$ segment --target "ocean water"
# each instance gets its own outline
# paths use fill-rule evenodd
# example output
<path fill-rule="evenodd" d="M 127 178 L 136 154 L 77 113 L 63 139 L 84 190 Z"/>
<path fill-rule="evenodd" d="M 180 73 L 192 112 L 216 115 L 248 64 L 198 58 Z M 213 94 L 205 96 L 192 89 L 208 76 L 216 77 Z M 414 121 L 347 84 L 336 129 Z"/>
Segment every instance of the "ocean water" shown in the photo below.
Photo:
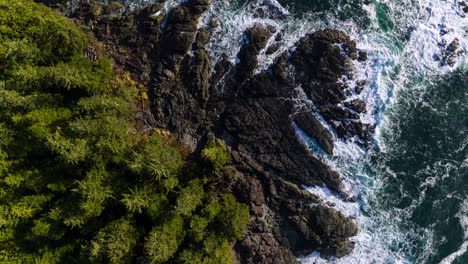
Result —
<path fill-rule="evenodd" d="M 369 108 L 377 113 L 367 121 L 377 123 L 374 147 L 366 152 L 349 143 L 337 141 L 334 146 L 339 150 L 334 156 L 327 156 L 320 152 L 316 153 L 346 177 L 351 190 L 360 198 L 358 205 L 350 203 L 337 203 L 337 207 L 347 215 L 354 215 L 361 231 L 353 239 L 358 246 L 352 255 L 337 260 L 324 260 L 316 253 L 301 259 L 306 263 L 468 263 L 468 134 L 468 77 L 466 63 L 466 54 L 462 55 L 453 66 L 442 66 L 433 58 L 440 50 L 438 43 L 445 38 L 448 42 L 458 38 L 466 50 L 468 22 L 460 11 L 456 1 L 351 1 L 326 1 L 323 5 L 312 6 L 313 12 L 322 13 L 323 21 L 334 21 L 326 25 L 344 29 L 351 28 L 352 36 L 360 42 L 359 47 L 368 51 L 372 64 L 363 70 L 370 81 L 363 99 L 370 103 Z M 308 16 L 307 10 L 312 1 L 296 1 L 290 5 L 301 16 Z M 309 189 L 326 200 L 337 200 L 324 188 L 315 187 Z M 314 143 L 299 131 L 300 136 L 314 149 Z M 446 28 L 448 33 L 441 37 L 441 28 Z M 327 8 L 333 9 L 333 16 L 326 12 Z M 360 8 L 366 12 L 351 11 Z"/>
<path fill-rule="evenodd" d="M 256 23 L 275 25 L 284 36 L 285 42 L 279 52 L 270 56 L 262 54 L 260 70 L 267 68 L 273 61 L 277 54 L 294 46 L 295 42 L 306 33 L 327 27 L 345 30 L 359 42 L 358 47 L 369 52 L 369 63 L 358 66 L 357 73 L 369 81 L 368 86 L 359 97 L 368 103 L 368 114 L 361 116 L 366 123 L 376 123 L 375 143 L 370 151 L 364 151 L 351 142 L 345 142 L 335 139 L 335 155 L 325 155 L 312 140 L 298 129 L 298 134 L 308 144 L 313 152 L 345 177 L 349 190 L 359 197 L 359 203 L 345 203 L 325 187 L 305 187 L 326 201 L 332 201 L 345 215 L 355 217 L 360 230 L 357 236 L 351 239 L 357 243 L 354 253 L 341 259 L 322 259 L 317 252 L 299 259 L 304 263 L 468 263 L 468 150 L 466 146 L 468 142 L 468 79 L 466 53 L 457 58 L 453 66 L 442 66 L 433 56 L 441 52 L 440 42 L 444 40 L 451 43 L 456 37 L 464 50 L 468 47 L 468 22 L 456 1 L 395 0 L 381 1 L 355 0 L 300 1 L 274 0 L 229 1 L 215 0 L 211 12 L 206 15 L 205 20 L 216 19 L 223 22 L 210 47 L 212 57 L 214 61 L 223 53 L 227 53 L 234 62 L 244 30 Z M 305 99 L 299 88 L 297 99 L 298 104 L 306 107 L 314 103 Z"/>
<path fill-rule="evenodd" d="M 258 71 L 266 69 L 279 53 L 293 47 L 295 42 L 307 33 L 328 27 L 344 30 L 359 42 L 357 47 L 368 52 L 369 59 L 366 64 L 357 64 L 356 74 L 368 80 L 367 88 L 358 96 L 368 103 L 368 113 L 360 116 L 364 122 L 377 124 L 373 147 L 368 152 L 358 147 L 352 142 L 344 142 L 335 138 L 335 154 L 328 155 L 321 151 L 314 142 L 298 128 L 297 132 L 313 153 L 342 174 L 350 191 L 360 199 L 357 203 L 344 202 L 324 186 L 306 187 L 325 201 L 333 201 L 338 209 L 348 216 L 354 217 L 359 227 L 359 234 L 351 239 L 356 242 L 356 248 L 351 255 L 338 259 L 323 259 L 317 252 L 300 258 L 303 264 L 322 263 L 420 263 L 463 264 L 468 263 L 468 86 L 468 14 L 464 14 L 457 0 L 212 0 L 212 7 L 203 17 L 202 24 L 214 19 L 221 22 L 208 47 L 214 63 L 225 53 L 235 63 L 244 30 L 256 23 L 276 26 L 284 39 L 280 50 L 270 56 L 262 52 Z M 456 59 L 452 66 L 443 65 L 433 57 L 441 52 L 440 42 L 451 43 L 455 39 L 459 39 L 460 49 L 467 50 Z M 295 91 L 298 107 L 309 107 L 314 104 L 306 99 L 299 86 Z M 167 0 L 167 10 L 185 0 Z M 124 0 L 130 4 L 144 4 L 153 0 Z"/>

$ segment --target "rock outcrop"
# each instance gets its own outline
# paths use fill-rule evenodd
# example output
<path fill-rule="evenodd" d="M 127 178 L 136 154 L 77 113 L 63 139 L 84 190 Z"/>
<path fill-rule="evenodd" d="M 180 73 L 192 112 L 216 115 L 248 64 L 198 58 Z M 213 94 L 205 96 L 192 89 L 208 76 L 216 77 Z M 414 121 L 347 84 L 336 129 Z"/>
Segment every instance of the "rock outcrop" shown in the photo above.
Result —
<path fill-rule="evenodd" d="M 453 67 L 460 57 L 465 51 L 461 46 L 459 39 L 455 37 L 450 41 L 447 40 L 447 35 L 450 39 L 451 32 L 446 26 L 442 24 L 443 25 L 439 25 L 440 29 L 440 35 L 441 39 L 438 43 L 439 48 L 439 52 L 433 55 L 435 60 L 439 62 L 441 66 L 448 66 Z M 468 6 L 463 2 L 459 2 L 459 6 L 464 7 L 463 11 L 464 10 L 468 11 Z"/>
<path fill-rule="evenodd" d="M 303 112 L 294 115 L 293 120 L 297 126 L 301 129 L 312 138 L 316 139 L 316 140 L 321 147 L 325 151 L 332 155 L 334 146 L 333 145 L 333 138 L 331 134 L 314 115 L 310 112 Z"/>
<path fill-rule="evenodd" d="M 442 39 L 438 44 L 440 48 L 440 53 L 434 55 L 435 59 L 440 62 L 441 66 L 447 66 L 447 65 L 451 67 L 456 63 L 458 58 L 461 54 L 465 52 L 465 51 L 460 45 L 460 41 L 456 38 L 452 40 L 448 45 L 446 40 Z"/>
<path fill-rule="evenodd" d="M 311 153 L 296 133 L 295 124 L 318 142 L 326 152 L 332 153 L 334 136 L 347 140 L 358 138 L 357 143 L 365 147 L 370 145 L 372 128 L 360 121 L 360 114 L 366 111 L 365 102 L 350 98 L 362 90 L 364 80 L 355 80 L 354 71 L 357 61 L 365 62 L 367 55 L 356 48 L 356 43 L 342 31 L 327 29 L 310 34 L 299 40 L 295 49 L 280 54 L 268 70 L 256 72 L 260 52 L 277 47 L 268 47 L 269 38 L 282 38 L 271 28 L 257 24 L 247 30 L 235 65 L 226 57 L 212 59 L 206 48 L 215 22 L 205 25 L 199 20 L 209 7 L 211 0 L 189 0 L 174 8 L 167 14 L 161 13 L 163 3 L 154 3 L 131 13 L 115 3 L 106 4 L 93 0 L 83 2 L 72 15 L 81 26 L 94 34 L 117 65 L 132 73 L 144 92 L 148 91 L 151 103 L 140 117 L 147 125 L 172 131 L 178 141 L 197 151 L 209 140 L 216 138 L 228 145 L 232 158 L 232 166 L 228 174 L 236 174 L 235 181 L 222 183 L 219 189 L 232 191 L 238 200 L 249 205 L 251 210 L 251 222 L 243 239 L 233 246 L 239 263 L 255 263 L 274 264 L 297 263 L 297 257 L 318 250 L 324 256 L 343 256 L 353 251 L 354 245 L 348 238 L 357 233 L 356 223 L 335 210 L 320 205 L 320 199 L 303 189 L 302 185 L 314 186 L 325 185 L 345 199 L 354 200 L 345 190 L 340 176 Z M 293 90 L 301 86 L 308 98 L 314 102 L 316 108 L 297 110 Z M 331 128 L 331 133 L 311 111 L 321 115 Z M 360 85 L 351 87 L 347 84 L 352 79 Z"/>
<path fill-rule="evenodd" d="M 366 80 L 355 80 L 354 72 L 355 60 L 363 61 L 367 61 L 367 55 L 363 52 L 357 50 L 355 41 L 350 39 L 345 33 L 341 31 L 325 29 L 306 36 L 299 41 L 296 51 L 291 55 L 291 61 L 295 68 L 296 82 L 298 82 L 312 101 L 318 107 L 318 111 L 334 129 L 338 137 L 344 139 L 350 139 L 358 136 L 356 143 L 365 147 L 369 147 L 371 143 L 372 139 L 371 133 L 373 128 L 361 122 L 359 114 L 366 111 L 365 103 L 359 100 L 347 101 L 353 94 L 359 94 L 362 90 Z M 348 86 L 350 81 L 354 81 L 356 85 L 353 87 Z"/>

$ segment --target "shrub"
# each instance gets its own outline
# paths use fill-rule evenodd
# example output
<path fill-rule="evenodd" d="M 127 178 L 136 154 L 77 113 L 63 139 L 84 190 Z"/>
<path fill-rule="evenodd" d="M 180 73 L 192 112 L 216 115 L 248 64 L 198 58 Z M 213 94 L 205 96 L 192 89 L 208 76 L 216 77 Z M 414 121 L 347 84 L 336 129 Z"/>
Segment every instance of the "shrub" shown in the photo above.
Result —
<path fill-rule="evenodd" d="M 179 192 L 179 196 L 176 201 L 175 211 L 183 215 L 190 216 L 195 209 L 203 202 L 204 195 L 205 195 L 202 184 L 200 180 L 196 179 L 189 182 L 188 186 L 184 188 Z"/>

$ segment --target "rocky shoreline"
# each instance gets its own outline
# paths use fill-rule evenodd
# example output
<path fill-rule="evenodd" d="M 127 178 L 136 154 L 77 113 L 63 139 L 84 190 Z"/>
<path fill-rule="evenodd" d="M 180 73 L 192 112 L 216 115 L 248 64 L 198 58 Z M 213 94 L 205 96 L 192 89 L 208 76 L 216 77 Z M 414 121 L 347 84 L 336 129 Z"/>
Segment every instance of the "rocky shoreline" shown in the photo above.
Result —
<path fill-rule="evenodd" d="M 328 153 L 333 153 L 333 137 L 354 141 L 365 149 L 371 145 L 373 127 L 362 122 L 359 114 L 366 111 L 365 102 L 350 97 L 361 92 L 366 82 L 355 77 L 355 68 L 366 63 L 367 54 L 357 49 L 355 41 L 340 30 L 326 29 L 309 34 L 300 39 L 294 48 L 280 54 L 267 70 L 256 73 L 260 51 L 276 49 L 267 41 L 275 35 L 277 28 L 256 24 L 246 31 L 236 64 L 231 63 L 225 56 L 212 65 L 209 52 L 205 47 L 210 41 L 210 35 L 218 22 L 200 23 L 200 19 L 210 6 L 211 0 L 189 0 L 170 10 L 168 14 L 162 12 L 164 3 L 154 3 L 132 11 L 125 10 L 124 6 L 116 2 L 106 3 L 92 0 L 81 2 L 69 16 L 84 29 L 95 36 L 96 43 L 86 50 L 89 58 L 97 59 L 101 56 L 110 56 L 117 66 L 132 74 L 132 78 L 140 84 L 141 93 L 148 93 L 151 102 L 139 109 L 138 117 L 144 126 L 171 131 L 175 138 L 196 153 L 209 140 L 217 139 L 225 144 L 230 151 L 233 165 L 225 174 L 230 176 L 216 186 L 219 190 L 232 192 L 238 200 L 250 206 L 251 221 L 242 240 L 233 245 L 237 263 L 260 263 L 269 264 L 298 263 L 297 257 L 319 251 L 323 257 L 343 256 L 353 251 L 354 243 L 348 239 L 357 234 L 357 227 L 353 220 L 330 207 L 322 206 L 319 198 L 305 190 L 301 186 L 326 186 L 350 202 L 356 200 L 346 192 L 340 175 L 314 156 L 296 134 L 295 125 L 311 137 Z M 301 88 L 314 104 L 314 108 L 308 109 L 296 105 L 294 89 Z M 58 9 L 66 1 L 39 1 Z M 319 114 L 334 132 L 327 129 L 315 114 Z M 357 86 L 348 86 L 350 80 L 355 82 Z"/>

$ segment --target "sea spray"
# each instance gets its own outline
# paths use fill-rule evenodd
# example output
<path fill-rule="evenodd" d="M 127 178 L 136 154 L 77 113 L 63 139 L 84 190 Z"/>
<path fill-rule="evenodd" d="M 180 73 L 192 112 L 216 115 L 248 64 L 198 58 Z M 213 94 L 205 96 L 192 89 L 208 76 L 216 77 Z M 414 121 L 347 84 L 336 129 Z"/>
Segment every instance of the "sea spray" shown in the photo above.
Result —
<path fill-rule="evenodd" d="M 468 198 L 466 198 L 463 202 L 457 215 L 464 233 L 464 241 L 457 251 L 454 252 L 448 256 L 443 259 L 440 263 L 441 264 L 449 264 L 467 252 L 468 246 Z"/>
<path fill-rule="evenodd" d="M 358 48 L 366 51 L 369 56 L 368 63 L 357 68 L 357 73 L 368 81 L 366 88 L 358 97 L 366 101 L 368 108 L 367 113 L 360 118 L 366 122 L 377 125 L 374 148 L 366 153 L 352 142 L 344 142 L 335 136 L 335 148 L 333 156 L 311 148 L 319 158 L 341 173 L 349 188 L 359 199 L 358 203 L 339 202 L 340 198 L 324 187 L 307 187 L 310 191 L 319 195 L 329 207 L 331 203 L 347 215 L 355 217 L 359 228 L 359 234 L 351 240 L 357 243 L 353 254 L 340 259 L 324 260 L 316 253 L 301 259 L 305 263 L 435 263 L 441 260 L 444 264 L 459 260 L 466 252 L 466 220 L 463 216 L 466 211 L 466 196 L 461 192 L 446 190 L 446 197 L 462 204 L 448 221 L 456 224 L 455 231 L 461 226 L 465 234 L 460 244 L 456 237 L 441 237 L 430 223 L 413 223 L 415 214 L 422 214 L 418 211 L 439 185 L 444 186 L 452 179 L 466 175 L 466 169 L 458 170 L 461 166 L 458 158 L 451 161 L 436 159 L 425 167 L 416 169 L 413 175 L 406 175 L 387 161 L 399 156 L 403 158 L 397 162 L 403 163 L 410 145 L 397 144 L 396 139 L 404 140 L 405 124 L 397 121 L 407 117 L 408 112 L 393 114 L 395 106 L 416 104 L 430 112 L 441 113 L 444 107 L 428 103 L 426 88 L 451 77 L 457 70 L 459 75 L 466 75 L 466 53 L 460 55 L 452 65 L 441 65 L 441 61 L 434 59 L 445 50 L 443 42 L 449 44 L 458 38 L 461 51 L 467 49 L 466 33 L 467 23 L 457 1 L 406 0 L 402 1 L 366 1 L 362 0 L 342 1 L 284 1 L 241 1 L 213 0 L 211 8 L 203 17 L 201 24 L 207 24 L 212 20 L 218 20 L 221 25 L 214 32 L 211 43 L 207 45 L 213 64 L 226 53 L 231 61 L 235 63 L 245 29 L 256 23 L 275 26 L 277 31 L 270 40 L 281 34 L 280 48 L 272 54 L 261 53 L 257 71 L 267 69 L 279 54 L 294 48 L 294 44 L 304 35 L 327 27 L 345 30 L 358 44 Z M 458 134 L 463 142 L 456 147 L 449 146 L 451 150 L 461 155 L 466 154 L 466 134 Z M 401 184 L 401 177 L 415 179 L 413 195 L 405 189 L 405 183 Z M 184 0 L 168 0 L 165 5 L 166 11 Z M 303 102 L 298 96 L 297 104 L 313 109 L 313 102 Z M 312 146 L 313 141 L 298 129 L 300 137 Z M 258 15 L 259 8 L 263 10 L 274 9 L 272 14 Z M 440 254 L 438 248 L 450 242 L 454 243 Z M 152 1 L 129 1 L 139 4 L 145 4 Z M 441 200 L 436 200 L 433 206 L 440 206 Z M 458 96 L 466 100 L 466 93 Z M 426 120 L 426 125 L 432 125 L 430 120 Z M 414 108 L 402 108 L 410 112 Z M 391 198 L 399 201 L 391 204 Z M 416 92 L 407 94 L 408 89 Z M 407 103 L 402 99 L 409 97 Z"/>
<path fill-rule="evenodd" d="M 360 33 L 359 48 L 367 50 L 372 65 L 366 70 L 370 86 L 365 90 L 367 98 L 366 102 L 372 102 L 369 107 L 377 109 L 375 120 L 378 124 L 375 148 L 365 155 L 352 144 L 339 141 L 335 143 L 335 151 L 334 156 L 325 155 L 321 152 L 315 152 L 332 167 L 339 171 L 357 192 L 361 200 L 361 213 L 356 220 L 360 228 L 360 233 L 353 239 L 357 244 L 355 251 L 352 255 L 339 259 L 332 260 L 333 263 L 390 263 L 407 262 L 406 257 L 417 263 L 426 263 L 435 255 L 436 239 L 433 229 L 413 227 L 409 229 L 401 227 L 407 225 L 413 211 L 423 200 L 426 185 L 434 187 L 436 179 L 430 177 L 423 181 L 420 191 L 420 198 L 410 208 L 400 209 L 393 209 L 381 208 L 373 210 L 381 198 L 379 194 L 386 183 L 381 171 L 366 168 L 366 164 L 372 164 L 372 156 L 382 152 L 386 152 L 387 147 L 381 138 L 382 128 L 394 125 L 385 116 L 385 109 L 390 107 L 397 102 L 398 92 L 412 86 L 415 81 L 430 80 L 445 74 L 449 74 L 458 68 L 463 68 L 466 63 L 466 56 L 462 56 L 452 67 L 441 67 L 440 63 L 434 59 L 434 54 L 440 51 L 440 37 L 441 23 L 450 28 L 444 36 L 449 42 L 464 36 L 463 29 L 466 25 L 455 10 L 453 3 L 443 3 L 439 6 L 424 1 L 421 6 L 432 6 L 432 11 L 427 15 L 422 7 L 414 9 L 425 12 L 418 17 L 411 14 L 406 17 L 397 18 L 411 30 L 406 39 L 399 39 L 401 33 L 393 34 L 383 34 L 379 31 Z M 303 263 L 326 263 L 316 253 L 302 259 Z M 450 261 L 460 256 L 465 249 L 465 241 L 457 252 L 451 255 Z M 389 168 L 385 166 L 383 173 L 395 178 L 399 176 Z M 311 144 L 302 131 L 298 131 L 301 137 Z M 320 195 L 319 191 L 311 189 L 313 193 Z M 316 147 L 312 142 L 311 149 L 315 151 Z M 415 242 L 423 244 L 422 249 Z M 390 4 L 390 8 L 396 8 L 394 4 Z M 371 17 L 377 14 L 369 12 Z M 402 193 L 402 200 L 406 194 Z M 415 251 L 416 246 L 421 249 Z M 466 41 L 461 43 L 466 46 Z"/>
<path fill-rule="evenodd" d="M 369 64 L 357 69 L 357 73 L 368 80 L 368 85 L 359 97 L 367 102 L 368 108 L 367 114 L 361 117 L 365 122 L 377 124 L 374 149 L 367 153 L 351 142 L 344 142 L 335 138 L 335 152 L 333 156 L 326 155 L 309 139 L 315 153 L 341 174 L 353 193 L 360 198 L 360 211 L 356 217 L 360 230 L 359 234 L 353 239 L 357 245 L 354 254 L 344 258 L 333 261 L 337 263 L 408 263 L 407 257 L 417 262 L 426 262 L 432 253 L 434 235 L 431 229 L 421 228 L 411 232 L 401 227 L 411 213 L 411 209 L 375 209 L 379 202 L 379 194 L 386 183 L 380 176 L 382 172 L 366 167 L 371 164 L 372 155 L 386 151 L 386 146 L 380 136 L 382 128 L 393 125 L 386 122 L 385 109 L 396 103 L 397 94 L 408 87 L 414 79 L 419 80 L 423 78 L 431 79 L 435 75 L 448 74 L 465 64 L 466 56 L 461 56 L 452 67 L 443 67 L 433 58 L 441 49 L 439 44 L 441 25 L 445 25 L 447 33 L 443 36 L 449 43 L 456 38 L 463 39 L 463 21 L 455 9 L 455 3 L 422 1 L 415 3 L 410 1 L 398 2 L 387 1 L 379 5 L 370 3 L 362 6 L 370 21 L 367 26 L 357 25 L 353 19 L 342 20 L 330 12 L 321 14 L 304 12 L 301 16 L 289 15 L 285 17 L 259 17 L 251 11 L 263 1 L 241 3 L 221 0 L 214 2 L 212 10 L 217 10 L 213 17 L 221 21 L 221 26 L 210 47 L 211 56 L 215 60 L 225 52 L 234 64 L 239 50 L 243 33 L 246 29 L 256 23 L 275 26 L 283 39 L 281 48 L 275 53 L 268 55 L 261 53 L 259 70 L 266 69 L 273 62 L 276 55 L 292 48 L 299 39 L 306 34 L 323 28 L 330 27 L 344 30 L 358 41 L 358 47 L 369 53 Z M 413 252 L 415 240 L 423 243 L 427 252 L 416 256 Z M 323 261 L 315 254 L 301 260 L 305 263 L 313 263 Z M 388 167 L 382 173 L 398 177 Z M 316 194 L 320 194 L 322 190 L 310 188 Z M 305 133 L 300 133 L 302 138 L 307 140 Z M 392 31 L 388 28 L 390 24 L 396 29 Z M 310 106 L 314 102 L 301 102 Z M 461 45 L 466 48 L 466 42 L 462 41 Z"/>

